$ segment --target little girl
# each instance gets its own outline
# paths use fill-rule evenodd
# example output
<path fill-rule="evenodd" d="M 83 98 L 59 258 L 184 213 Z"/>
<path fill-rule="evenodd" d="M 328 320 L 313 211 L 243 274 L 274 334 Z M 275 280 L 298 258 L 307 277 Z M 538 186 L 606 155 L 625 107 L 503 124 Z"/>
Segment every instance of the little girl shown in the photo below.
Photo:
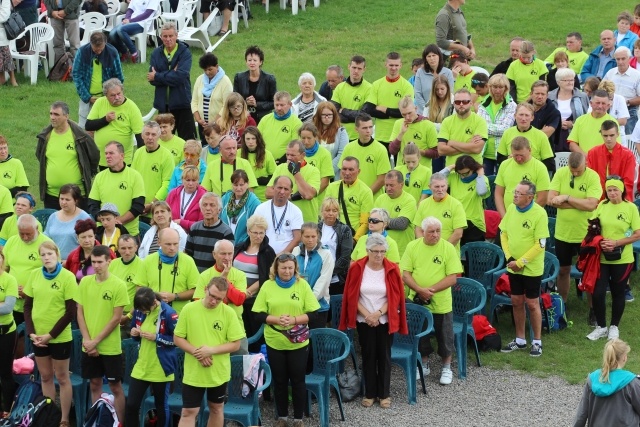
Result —
<path fill-rule="evenodd" d="M 420 151 L 417 145 L 410 141 L 405 147 L 403 151 L 403 158 L 404 164 L 398 165 L 395 169 L 401 172 L 405 177 L 404 190 L 414 197 L 417 205 L 422 199 L 426 198 L 431 194 L 429 188 L 429 181 L 432 173 L 431 169 L 426 166 L 420 164 Z"/>

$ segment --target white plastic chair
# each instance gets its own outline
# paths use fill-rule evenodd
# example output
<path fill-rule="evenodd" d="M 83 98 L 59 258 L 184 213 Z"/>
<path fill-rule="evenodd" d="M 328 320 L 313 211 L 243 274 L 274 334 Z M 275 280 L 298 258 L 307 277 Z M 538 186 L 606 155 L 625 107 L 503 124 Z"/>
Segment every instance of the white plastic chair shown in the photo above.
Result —
<path fill-rule="evenodd" d="M 566 166 L 568 165 L 568 161 L 569 155 L 572 153 L 568 152 L 559 152 L 555 153 L 555 158 L 556 170 L 560 169 L 561 167 Z"/>
<path fill-rule="evenodd" d="M 120 4 L 118 0 L 106 0 L 108 8 L 108 15 L 105 15 L 107 22 L 106 26 L 103 31 L 109 32 L 113 29 L 116 24 L 116 18 L 120 11 Z"/>
<path fill-rule="evenodd" d="M 198 27 L 186 27 L 179 31 L 178 35 L 178 39 L 186 43 L 191 46 L 200 47 L 207 52 L 211 52 L 216 47 L 212 48 L 209 37 L 209 28 L 216 19 L 221 20 L 221 15 L 219 9 L 215 7 L 206 20 Z"/>
<path fill-rule="evenodd" d="M 147 47 L 147 38 L 152 35 L 153 39 L 153 42 L 157 48 L 158 46 L 157 38 L 159 25 L 158 26 L 157 21 L 161 14 L 161 8 L 158 8 L 153 16 L 153 20 L 150 25 L 145 31 L 134 36 L 133 37 L 134 42 L 136 43 L 136 47 L 139 53 L 140 63 L 146 63 Z"/>
<path fill-rule="evenodd" d="M 84 29 L 84 33 L 81 42 L 81 47 L 89 43 L 91 34 L 95 32 L 99 32 L 105 29 L 107 24 L 107 20 L 105 16 L 98 12 L 88 12 L 80 15 L 79 20 L 79 24 L 80 28 Z"/>
<path fill-rule="evenodd" d="M 292 3 L 292 13 L 293 15 L 297 15 L 298 11 L 298 0 L 293 0 Z M 280 0 L 280 8 L 282 9 L 286 9 L 287 5 L 287 0 Z M 269 0 L 266 0 L 265 6 L 265 10 L 267 14 L 269 11 Z"/>
<path fill-rule="evenodd" d="M 10 41 L 10 50 L 12 58 L 16 60 L 21 60 L 28 61 L 29 66 L 25 68 L 25 75 L 30 76 L 31 84 L 35 85 L 37 82 L 39 60 L 43 62 L 44 70 L 49 70 L 49 63 L 47 59 L 47 44 L 53 40 L 54 34 L 53 28 L 49 24 L 37 23 L 27 26 L 23 32 L 15 39 Z M 27 32 L 30 34 L 30 46 L 28 51 L 22 52 L 18 52 L 16 46 L 16 40 L 25 36 Z"/>
<path fill-rule="evenodd" d="M 240 12 L 245 23 L 245 28 L 248 28 L 248 12 L 246 8 L 244 0 L 237 0 L 231 18 L 231 25 L 232 33 L 237 34 Z"/>
<path fill-rule="evenodd" d="M 171 13 L 163 13 L 161 16 L 164 21 L 172 21 L 176 22 L 177 28 L 179 32 L 182 29 L 187 27 L 190 22 L 192 26 L 194 25 L 193 16 L 194 15 L 198 0 L 179 0 L 176 12 Z"/>
<path fill-rule="evenodd" d="M 488 77 L 490 74 L 485 68 L 478 66 L 471 66 L 471 68 L 474 72 L 475 74 L 479 73 L 486 74 Z"/>
<path fill-rule="evenodd" d="M 158 113 L 158 111 L 157 109 L 152 107 L 148 114 L 142 117 L 143 122 L 146 123 L 151 120 L 152 120 L 154 116 Z"/>

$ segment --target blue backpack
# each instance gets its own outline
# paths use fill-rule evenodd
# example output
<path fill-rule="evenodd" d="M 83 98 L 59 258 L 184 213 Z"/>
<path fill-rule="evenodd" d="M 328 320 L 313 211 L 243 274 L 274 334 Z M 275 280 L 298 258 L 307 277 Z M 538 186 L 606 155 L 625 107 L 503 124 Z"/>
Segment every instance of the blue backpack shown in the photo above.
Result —
<path fill-rule="evenodd" d="M 84 423 L 81 425 L 84 427 L 119 427 L 120 425 L 113 403 L 113 396 L 105 393 L 103 393 L 99 399 L 92 405 L 85 417 Z"/>
<path fill-rule="evenodd" d="M 9 417 L 0 423 L 0 427 L 20 427 L 24 425 L 23 420 L 30 411 L 32 417 L 34 409 L 34 404 L 42 395 L 42 391 L 40 382 L 34 380 L 33 375 L 29 380 L 20 385 L 17 390 L 14 398 Z"/>
<path fill-rule="evenodd" d="M 565 309 L 565 305 L 563 300 L 561 296 L 556 292 L 550 292 L 552 306 L 546 310 L 548 314 L 549 321 L 549 325 L 547 325 L 546 317 L 543 314 L 542 319 L 542 324 L 543 328 L 547 328 L 551 331 L 555 331 L 559 330 L 564 329 L 568 326 Z"/>

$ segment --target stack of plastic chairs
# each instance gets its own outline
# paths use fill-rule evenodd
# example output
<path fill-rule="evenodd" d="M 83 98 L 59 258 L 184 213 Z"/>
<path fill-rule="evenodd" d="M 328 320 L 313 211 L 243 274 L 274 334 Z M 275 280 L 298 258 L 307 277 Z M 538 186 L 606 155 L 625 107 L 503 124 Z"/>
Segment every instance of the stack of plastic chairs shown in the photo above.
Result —
<path fill-rule="evenodd" d="M 257 425 L 261 425 L 261 419 L 259 403 L 259 395 L 271 384 L 271 371 L 269 366 L 264 360 L 260 360 L 259 375 L 264 377 L 262 386 L 250 391 L 248 395 L 243 396 L 242 391 L 243 385 L 245 385 L 243 363 L 244 356 L 231 356 L 231 378 L 228 383 L 227 400 L 224 406 L 224 414 L 225 422 L 232 420 L 240 423 L 246 427 Z M 202 415 L 201 420 L 206 425 L 207 418 Z"/>
<path fill-rule="evenodd" d="M 473 339 L 475 353 L 478 366 L 480 366 L 480 361 L 478 348 L 472 324 L 473 315 L 479 313 L 484 309 L 486 301 L 486 291 L 483 285 L 477 281 L 469 278 L 456 278 L 456 284 L 451 288 L 453 304 L 453 316 L 454 336 L 456 348 L 456 354 L 458 362 L 458 378 L 462 379 L 466 378 L 467 368 L 467 336 L 471 336 Z"/>

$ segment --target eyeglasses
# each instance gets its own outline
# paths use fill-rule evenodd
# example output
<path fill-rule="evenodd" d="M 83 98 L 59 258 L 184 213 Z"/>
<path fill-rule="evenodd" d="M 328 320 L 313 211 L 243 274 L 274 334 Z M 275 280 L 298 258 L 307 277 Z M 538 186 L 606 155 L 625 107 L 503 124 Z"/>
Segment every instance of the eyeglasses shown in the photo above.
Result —
<path fill-rule="evenodd" d="M 386 254 L 387 250 L 377 250 L 367 249 L 368 252 L 375 255 L 382 255 Z"/>
<path fill-rule="evenodd" d="M 570 83 L 568 82 L 573 83 L 574 81 L 574 79 L 565 79 L 563 80 L 559 80 L 562 82 L 566 82 Z"/>
<path fill-rule="evenodd" d="M 471 169 L 466 171 L 457 171 L 458 175 L 462 177 L 467 177 L 471 175 L 472 173 Z"/>
<path fill-rule="evenodd" d="M 514 196 L 533 196 L 534 194 L 529 192 L 525 193 L 517 192 L 519 191 L 514 190 L 513 193 Z"/>
<path fill-rule="evenodd" d="M 571 175 L 571 179 L 569 185 L 571 189 L 574 189 L 575 183 L 574 184 L 575 179 L 575 175 Z"/>
<path fill-rule="evenodd" d="M 267 233 L 263 232 L 254 231 L 250 231 L 248 232 L 255 236 L 263 236 Z"/>
<path fill-rule="evenodd" d="M 454 104 L 457 105 L 467 105 L 471 103 L 471 100 L 454 100 Z"/>
<path fill-rule="evenodd" d="M 410 184 L 410 180 L 411 174 L 410 172 L 405 175 L 405 180 L 404 185 L 408 187 Z"/>
<path fill-rule="evenodd" d="M 321 117 L 324 118 L 332 118 L 333 116 L 333 114 L 321 114 Z"/>
<path fill-rule="evenodd" d="M 376 218 L 368 218 L 368 223 L 373 224 L 378 224 L 383 222 L 383 220 Z"/>
<path fill-rule="evenodd" d="M 287 253 L 285 253 L 278 256 L 277 259 L 280 262 L 291 261 L 295 260 L 295 256 L 293 254 Z"/>
<path fill-rule="evenodd" d="M 233 110 L 241 110 L 243 109 L 243 105 L 239 104 L 241 105 L 236 105 L 230 108 Z"/>
<path fill-rule="evenodd" d="M 209 290 L 207 290 L 207 295 L 212 299 L 218 302 L 220 302 L 224 300 L 224 298 L 220 298 L 215 296 L 211 294 Z"/>

